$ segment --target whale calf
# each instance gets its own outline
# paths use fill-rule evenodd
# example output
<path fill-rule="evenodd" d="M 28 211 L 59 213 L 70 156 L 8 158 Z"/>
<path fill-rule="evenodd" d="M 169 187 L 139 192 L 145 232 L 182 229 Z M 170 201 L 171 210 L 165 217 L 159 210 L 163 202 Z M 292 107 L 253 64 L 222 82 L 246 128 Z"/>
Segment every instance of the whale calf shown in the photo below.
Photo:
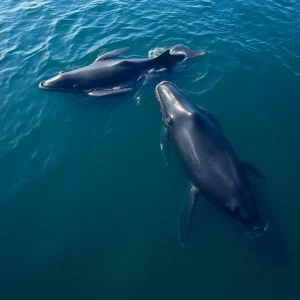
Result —
<path fill-rule="evenodd" d="M 131 91 L 142 76 L 152 69 L 156 70 L 165 68 L 171 70 L 176 63 L 192 57 L 201 56 L 205 54 L 203 51 L 194 51 L 183 45 L 177 45 L 172 48 L 167 50 L 156 58 L 134 59 L 114 59 L 126 51 L 130 48 L 123 48 L 111 51 L 100 56 L 90 65 L 67 72 L 61 72 L 57 75 L 47 80 L 40 82 L 39 87 L 44 90 L 66 92 L 83 92 L 90 96 L 101 97 L 111 95 L 126 93 Z"/>
<path fill-rule="evenodd" d="M 223 133 L 222 127 L 220 123 L 214 115 L 201 106 L 195 105 L 188 101 L 184 94 L 179 91 L 174 84 L 164 81 L 157 85 L 155 90 L 156 96 L 159 102 L 164 125 L 161 136 L 161 148 L 164 160 L 168 162 L 169 142 L 173 144 L 176 153 L 189 181 L 187 191 L 181 206 L 178 218 L 178 228 L 179 238 L 182 245 L 186 245 L 190 229 L 191 219 L 193 210 L 197 196 L 201 193 L 204 197 L 216 205 L 220 209 L 236 219 L 250 229 L 257 230 L 262 227 L 261 220 L 255 200 L 246 171 L 248 169 L 258 176 L 263 178 L 265 176 L 253 164 L 241 160 Z"/>

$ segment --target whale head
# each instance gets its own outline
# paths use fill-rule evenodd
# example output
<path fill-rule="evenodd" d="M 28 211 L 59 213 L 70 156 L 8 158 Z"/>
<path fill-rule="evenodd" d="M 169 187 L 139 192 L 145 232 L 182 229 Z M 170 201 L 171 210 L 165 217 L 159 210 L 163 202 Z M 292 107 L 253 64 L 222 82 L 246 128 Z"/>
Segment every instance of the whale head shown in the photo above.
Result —
<path fill-rule="evenodd" d="M 75 92 L 78 88 L 75 81 L 74 77 L 67 73 L 60 72 L 59 74 L 47 80 L 40 82 L 39 87 L 40 88 L 45 90 L 62 91 L 70 91 Z"/>
<path fill-rule="evenodd" d="M 163 81 L 156 86 L 155 93 L 160 105 L 163 121 L 170 126 L 177 120 L 185 118 L 190 118 L 193 114 L 195 110 L 194 105 L 189 102 L 186 98 L 173 83 L 167 81 Z"/>

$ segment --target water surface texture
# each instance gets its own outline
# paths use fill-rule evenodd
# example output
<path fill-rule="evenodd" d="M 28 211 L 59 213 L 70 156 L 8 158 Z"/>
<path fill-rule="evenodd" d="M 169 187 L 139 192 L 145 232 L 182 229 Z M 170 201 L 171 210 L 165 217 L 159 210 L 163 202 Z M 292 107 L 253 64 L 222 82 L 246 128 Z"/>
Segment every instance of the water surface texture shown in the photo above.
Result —
<path fill-rule="evenodd" d="M 292 300 L 300 299 L 299 275 L 300 267 L 300 202 L 299 193 L 300 143 L 299 135 L 300 93 L 300 2 L 295 0 L 217 1 L 202 0 L 112 1 L 62 0 L 1 0 L 0 5 L 0 239 L 0 299 L 33 300 L 74 299 L 199 299 L 203 300 L 278 299 Z M 270 237 L 265 239 L 248 237 L 239 226 L 201 197 L 197 201 L 188 248 L 181 248 L 177 235 L 177 214 L 188 182 L 173 152 L 169 166 L 165 166 L 161 157 L 159 143 L 161 120 L 159 105 L 154 95 L 154 87 L 162 78 L 173 81 L 193 102 L 201 105 L 213 112 L 223 125 L 226 135 L 242 158 L 250 160 L 262 169 L 267 179 L 262 181 L 249 174 L 261 212 L 269 221 Z M 83 95 L 61 94 L 39 90 L 37 83 L 59 73 L 89 64 L 100 54 L 115 49 L 129 46 L 128 57 L 150 57 L 179 43 L 206 51 L 207 55 L 178 65 L 172 74 L 163 77 L 149 76 L 145 85 L 128 95 L 103 99 L 89 98 Z"/>

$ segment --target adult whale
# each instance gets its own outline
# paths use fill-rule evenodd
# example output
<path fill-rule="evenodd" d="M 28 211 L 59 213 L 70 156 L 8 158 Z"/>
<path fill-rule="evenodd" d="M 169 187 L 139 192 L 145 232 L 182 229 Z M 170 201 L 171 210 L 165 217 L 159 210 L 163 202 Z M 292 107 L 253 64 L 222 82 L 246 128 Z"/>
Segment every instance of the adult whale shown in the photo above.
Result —
<path fill-rule="evenodd" d="M 123 48 L 106 53 L 100 56 L 91 64 L 87 66 L 67 72 L 60 72 L 57 76 L 41 82 L 38 86 L 42 89 L 47 90 L 71 92 L 84 92 L 91 96 L 95 96 L 100 97 L 110 95 L 125 93 L 131 91 L 140 78 L 151 69 L 157 70 L 165 68 L 170 70 L 176 63 L 180 61 L 205 54 L 203 51 L 194 51 L 182 45 L 178 45 L 166 51 L 156 58 L 136 59 L 113 59 L 129 49 Z"/>
<path fill-rule="evenodd" d="M 161 147 L 163 156 L 166 164 L 168 160 L 168 156 L 169 140 L 173 144 L 182 166 L 189 180 L 188 188 L 179 213 L 178 222 L 178 227 L 179 237 L 182 245 L 186 244 L 188 236 L 190 230 L 191 218 L 196 198 L 200 193 L 206 198 L 250 229 L 257 230 L 261 229 L 261 222 L 257 207 L 245 169 L 246 168 L 250 170 L 259 177 L 264 177 L 262 173 L 253 165 L 240 159 L 224 135 L 219 121 L 208 111 L 202 107 L 190 103 L 185 97 L 172 83 L 163 81 L 156 86 L 156 95 L 160 105 L 164 125 L 161 137 Z"/>

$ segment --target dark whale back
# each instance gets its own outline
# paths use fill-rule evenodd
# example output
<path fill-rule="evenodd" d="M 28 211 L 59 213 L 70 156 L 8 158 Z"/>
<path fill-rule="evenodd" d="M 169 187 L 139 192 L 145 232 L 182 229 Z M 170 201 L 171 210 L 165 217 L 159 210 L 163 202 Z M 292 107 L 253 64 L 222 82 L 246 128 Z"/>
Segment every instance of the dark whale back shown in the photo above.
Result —
<path fill-rule="evenodd" d="M 197 106 L 189 102 L 183 94 L 172 84 L 167 82 L 163 82 L 157 86 L 156 91 L 162 110 L 164 120 L 167 125 L 169 137 L 173 144 L 181 165 L 192 185 L 198 189 L 206 198 L 233 217 L 237 219 L 244 224 L 251 226 L 255 226 L 260 222 L 258 211 L 247 174 L 244 165 L 225 136 L 219 122 L 212 114 L 202 107 Z"/>
<path fill-rule="evenodd" d="M 136 80 L 144 73 L 151 69 L 166 68 L 170 68 L 177 62 L 182 60 L 186 57 L 182 54 L 171 55 L 170 50 L 167 50 L 156 58 L 136 59 L 117 59 L 99 60 L 87 66 L 63 73 L 41 83 L 40 88 L 49 89 L 83 91 L 98 88 L 106 88 L 117 87 L 124 83 Z"/>

